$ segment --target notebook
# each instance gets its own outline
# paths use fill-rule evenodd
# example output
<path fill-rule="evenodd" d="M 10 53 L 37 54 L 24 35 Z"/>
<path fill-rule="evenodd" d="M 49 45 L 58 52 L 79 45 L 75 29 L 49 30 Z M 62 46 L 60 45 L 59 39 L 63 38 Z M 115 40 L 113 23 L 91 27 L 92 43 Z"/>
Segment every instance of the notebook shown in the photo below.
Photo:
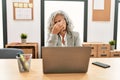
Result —
<path fill-rule="evenodd" d="M 91 52 L 91 48 L 89 47 L 42 47 L 42 51 L 43 67 L 43 72 L 46 73 L 83 73 L 87 72 L 89 63 L 90 56 Z"/>

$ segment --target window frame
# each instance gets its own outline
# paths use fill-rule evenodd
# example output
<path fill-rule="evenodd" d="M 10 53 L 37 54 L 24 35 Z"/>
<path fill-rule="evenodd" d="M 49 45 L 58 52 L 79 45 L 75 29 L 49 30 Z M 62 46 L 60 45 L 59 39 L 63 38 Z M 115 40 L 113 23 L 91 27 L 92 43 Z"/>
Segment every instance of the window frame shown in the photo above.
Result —
<path fill-rule="evenodd" d="M 83 33 L 84 31 L 83 35 L 84 33 L 83 38 L 84 36 L 83 41 L 86 42 L 87 42 L 87 18 L 88 4 L 88 0 L 56 0 L 59 1 L 81 1 L 85 3 L 84 8 L 84 14 L 85 12 L 84 17 L 84 30 Z M 45 26 L 44 25 L 44 1 L 57 1 L 55 0 L 41 0 L 41 46 L 42 46 L 46 45 L 44 43 L 44 31 L 43 31 Z"/>

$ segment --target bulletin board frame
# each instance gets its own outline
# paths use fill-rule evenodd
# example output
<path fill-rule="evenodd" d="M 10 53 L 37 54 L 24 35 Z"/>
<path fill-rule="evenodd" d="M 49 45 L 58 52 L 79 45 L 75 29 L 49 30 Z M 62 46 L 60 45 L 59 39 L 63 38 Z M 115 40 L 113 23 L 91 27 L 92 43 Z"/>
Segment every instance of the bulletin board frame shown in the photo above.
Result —
<path fill-rule="evenodd" d="M 93 13 L 92 18 L 93 21 L 110 21 L 110 16 L 111 4 L 111 0 L 104 0 L 104 10 L 98 10 L 94 9 L 94 0 L 91 2 L 93 2 L 92 9 Z"/>
<path fill-rule="evenodd" d="M 29 0 L 29 2 L 13 2 L 13 19 L 16 20 L 33 20 L 33 16 L 34 18 L 33 13 L 33 0 Z"/>

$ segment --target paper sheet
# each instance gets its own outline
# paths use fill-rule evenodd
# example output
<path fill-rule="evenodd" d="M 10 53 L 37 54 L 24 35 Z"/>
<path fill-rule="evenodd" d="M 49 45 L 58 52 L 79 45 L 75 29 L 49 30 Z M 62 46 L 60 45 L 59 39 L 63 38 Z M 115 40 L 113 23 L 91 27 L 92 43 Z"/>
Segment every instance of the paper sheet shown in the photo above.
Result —
<path fill-rule="evenodd" d="M 94 0 L 94 4 L 92 5 L 94 5 L 94 9 L 97 10 L 104 10 L 104 0 Z"/>
<path fill-rule="evenodd" d="M 15 8 L 15 15 L 16 19 L 32 19 L 32 9 L 30 8 Z"/>

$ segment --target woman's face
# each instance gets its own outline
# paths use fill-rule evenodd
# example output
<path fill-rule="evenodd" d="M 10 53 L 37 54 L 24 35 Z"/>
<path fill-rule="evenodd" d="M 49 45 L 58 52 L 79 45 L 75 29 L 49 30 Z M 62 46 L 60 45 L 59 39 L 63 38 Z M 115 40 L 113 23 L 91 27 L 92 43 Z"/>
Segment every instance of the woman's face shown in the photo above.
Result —
<path fill-rule="evenodd" d="M 61 24 L 63 28 L 62 27 L 62 31 L 66 31 L 66 22 L 63 15 L 59 14 L 55 16 L 57 17 L 54 18 L 54 24 Z"/>

